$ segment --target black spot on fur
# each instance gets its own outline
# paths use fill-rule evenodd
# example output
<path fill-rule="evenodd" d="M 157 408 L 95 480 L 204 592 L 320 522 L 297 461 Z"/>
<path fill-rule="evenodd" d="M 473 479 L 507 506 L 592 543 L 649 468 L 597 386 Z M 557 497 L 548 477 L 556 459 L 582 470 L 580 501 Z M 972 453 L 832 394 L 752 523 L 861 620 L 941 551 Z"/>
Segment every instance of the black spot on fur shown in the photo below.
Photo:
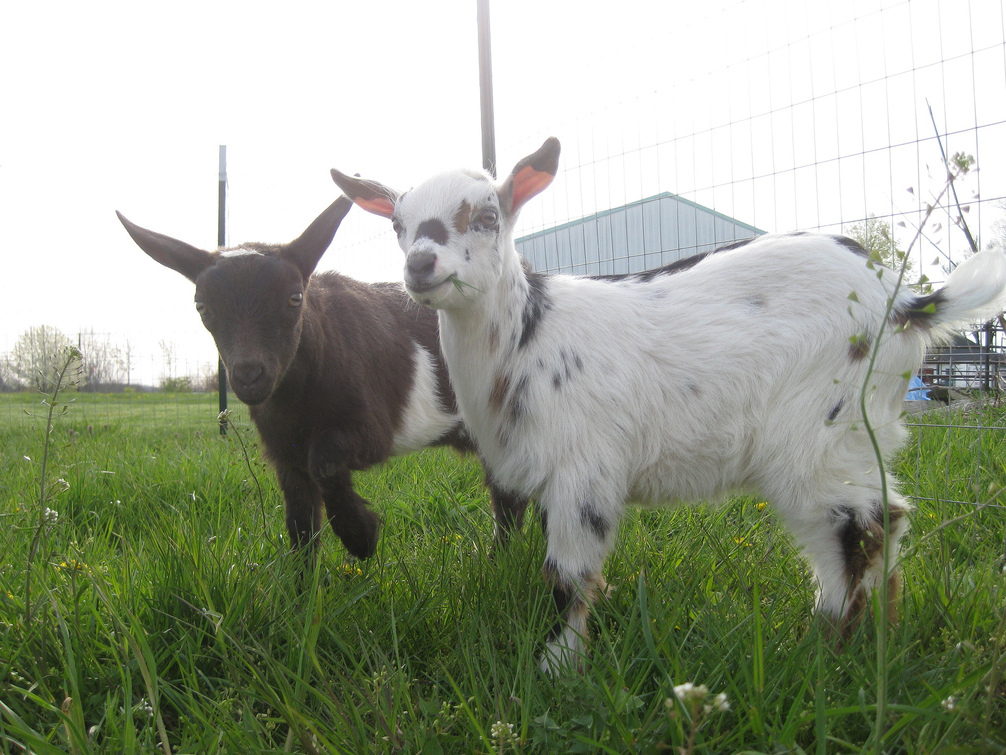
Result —
<path fill-rule="evenodd" d="M 610 274 L 591 276 L 595 279 L 616 282 L 624 281 L 639 282 L 648 282 L 658 277 L 669 275 L 689 270 L 714 252 L 705 252 L 681 259 L 667 265 L 641 272 L 630 273 Z"/>
<path fill-rule="evenodd" d="M 916 297 L 905 306 L 895 310 L 891 315 L 891 321 L 897 326 L 902 327 L 909 324 L 925 327 L 929 326 L 930 320 L 945 300 L 942 290 L 932 294 Z"/>
<path fill-rule="evenodd" d="M 522 348 L 532 340 L 544 315 L 551 308 L 552 303 L 547 290 L 547 280 L 546 276 L 536 273 L 527 274 L 528 292 L 522 315 L 522 331 L 518 343 L 518 348 Z"/>
<path fill-rule="evenodd" d="M 856 520 L 854 513 L 849 507 L 839 506 L 833 510 L 832 515 L 838 525 L 837 534 L 843 556 L 843 561 L 847 566 L 856 559 L 856 554 L 860 550 L 861 530 Z"/>
<path fill-rule="evenodd" d="M 835 420 L 840 412 L 844 405 L 844 399 L 839 399 L 839 400 L 828 414 L 827 419 L 830 422 Z"/>
<path fill-rule="evenodd" d="M 563 618 L 567 610 L 576 597 L 576 590 L 574 585 L 561 578 L 557 564 L 551 558 L 546 558 L 543 569 L 543 576 L 546 582 L 550 583 L 552 587 L 553 597 L 559 618 L 551 628 L 548 634 L 548 639 L 552 640 L 560 636 L 564 626 Z"/>
<path fill-rule="evenodd" d="M 741 248 L 759 237 L 747 238 L 730 242 L 711 251 L 699 253 L 676 261 L 667 265 L 641 272 L 590 276 L 596 279 L 614 281 L 629 281 L 648 282 L 658 277 L 683 272 L 692 268 L 711 255 L 721 252 Z"/>
<path fill-rule="evenodd" d="M 840 235 L 834 235 L 830 237 L 841 246 L 858 255 L 869 258 L 870 252 L 866 249 L 857 241 L 848 237 Z"/>
<path fill-rule="evenodd" d="M 567 350 L 563 347 L 559 353 L 559 368 L 553 372 L 553 385 L 556 389 L 560 388 L 562 384 L 570 381 L 577 374 L 583 370 L 583 363 L 581 358 L 577 352 Z"/>
<path fill-rule="evenodd" d="M 716 248 L 713 253 L 718 252 L 731 250 L 743 247 L 757 238 L 757 236 L 738 240 L 726 244 Z"/>
<path fill-rule="evenodd" d="M 883 505 L 878 501 L 874 507 L 869 521 L 864 525 L 860 524 L 852 510 L 844 506 L 836 508 L 833 513 L 836 520 L 839 524 L 837 533 L 842 551 L 846 574 L 849 580 L 851 589 L 855 589 L 861 580 L 867 568 L 881 556 L 885 534 L 883 523 Z M 892 531 L 904 514 L 904 510 L 891 508 L 889 512 L 889 521 Z"/>
<path fill-rule="evenodd" d="M 421 223 L 417 230 L 416 239 L 423 238 L 428 238 L 438 244 L 443 245 L 447 243 L 448 237 L 448 232 L 446 227 L 440 219 L 432 218 Z"/>
<path fill-rule="evenodd" d="M 599 540 L 605 539 L 609 530 L 609 524 L 606 518 L 600 514 L 594 505 L 587 500 L 580 505 L 580 521 L 583 526 L 588 527 Z"/>

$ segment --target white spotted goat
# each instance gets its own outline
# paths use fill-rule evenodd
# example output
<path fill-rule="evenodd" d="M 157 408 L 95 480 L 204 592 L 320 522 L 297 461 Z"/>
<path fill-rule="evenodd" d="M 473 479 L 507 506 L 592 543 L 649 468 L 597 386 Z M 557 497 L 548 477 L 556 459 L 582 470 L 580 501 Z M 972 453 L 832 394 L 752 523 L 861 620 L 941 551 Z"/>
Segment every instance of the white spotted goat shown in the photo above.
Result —
<path fill-rule="evenodd" d="M 484 172 L 459 171 L 442 174 L 405 193 L 333 171 L 336 182 L 360 207 L 391 219 L 406 257 L 405 286 L 416 302 L 439 310 L 441 346 L 461 411 L 497 486 L 537 500 L 548 542 L 543 575 L 551 583 L 560 618 L 552 631 L 541 666 L 551 672 L 572 664 L 583 649 L 589 605 L 604 587 L 601 571 L 626 501 L 644 504 L 715 499 L 743 489 L 771 500 L 811 564 L 818 584 L 817 611 L 842 629 L 868 604 L 871 592 L 888 575 L 891 596 L 896 596 L 898 541 L 906 529 L 907 503 L 892 484 L 885 516 L 882 475 L 861 409 L 861 393 L 883 459 L 888 462 L 905 436 L 900 417 L 909 376 L 919 369 L 926 346 L 945 339 L 952 330 L 1001 311 L 1006 283 L 1006 258 L 998 252 L 977 253 L 956 269 L 939 292 L 921 297 L 897 285 L 897 274 L 875 267 L 860 245 L 844 237 L 810 234 L 761 236 L 646 273 L 596 277 L 548 276 L 526 270 L 514 246 L 513 229 L 521 207 L 552 182 L 558 167 L 559 141 L 550 138 L 498 185 Z"/>

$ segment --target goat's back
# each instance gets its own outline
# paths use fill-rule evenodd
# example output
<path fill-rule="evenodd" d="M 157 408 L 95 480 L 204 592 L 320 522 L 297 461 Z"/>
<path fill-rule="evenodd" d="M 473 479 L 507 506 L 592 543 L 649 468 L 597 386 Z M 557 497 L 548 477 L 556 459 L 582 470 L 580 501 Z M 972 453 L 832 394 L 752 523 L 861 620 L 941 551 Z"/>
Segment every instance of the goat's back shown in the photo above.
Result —
<path fill-rule="evenodd" d="M 447 354 L 453 375 L 457 358 L 474 370 L 473 358 L 494 365 L 482 384 L 458 388 L 462 411 L 496 472 L 528 494 L 535 495 L 553 472 L 597 478 L 599 466 L 624 471 L 611 492 L 645 501 L 708 498 L 742 486 L 766 487 L 801 474 L 850 474 L 849 465 L 861 464 L 865 435 L 859 395 L 867 384 L 867 411 L 885 456 L 896 448 L 904 433 L 898 421 L 909 375 L 918 369 L 931 334 L 921 324 L 905 329 L 903 315 L 916 296 L 900 287 L 888 312 L 896 277 L 892 271 L 879 272 L 849 243 L 821 235 L 760 237 L 740 247 L 717 252 L 685 270 L 602 279 L 547 275 L 542 286 L 549 305 L 533 341 L 493 361 L 486 355 Z M 882 342 L 871 368 L 871 358 L 878 335 Z M 503 384 L 505 397 L 492 395 Z"/>

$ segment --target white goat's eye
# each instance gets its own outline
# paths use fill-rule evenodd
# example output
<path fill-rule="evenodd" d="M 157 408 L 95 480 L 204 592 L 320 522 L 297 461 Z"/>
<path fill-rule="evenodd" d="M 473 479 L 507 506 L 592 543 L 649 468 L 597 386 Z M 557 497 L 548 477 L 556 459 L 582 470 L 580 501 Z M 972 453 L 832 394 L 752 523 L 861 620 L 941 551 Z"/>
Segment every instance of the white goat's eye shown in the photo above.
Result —
<path fill-rule="evenodd" d="M 401 235 L 404 229 L 404 228 L 399 220 L 392 218 L 392 224 L 393 230 L 397 236 Z"/>
<path fill-rule="evenodd" d="M 195 301 L 195 305 L 198 315 L 205 316 L 207 310 L 205 304 L 201 301 Z"/>
<path fill-rule="evenodd" d="M 291 295 L 288 301 L 289 306 L 293 307 L 297 307 L 301 306 L 303 299 L 303 293 L 296 293 Z"/>
<path fill-rule="evenodd" d="M 486 228 L 492 229 L 497 227 L 499 218 L 496 210 L 492 209 L 486 209 L 481 211 L 477 217 L 477 222 Z"/>

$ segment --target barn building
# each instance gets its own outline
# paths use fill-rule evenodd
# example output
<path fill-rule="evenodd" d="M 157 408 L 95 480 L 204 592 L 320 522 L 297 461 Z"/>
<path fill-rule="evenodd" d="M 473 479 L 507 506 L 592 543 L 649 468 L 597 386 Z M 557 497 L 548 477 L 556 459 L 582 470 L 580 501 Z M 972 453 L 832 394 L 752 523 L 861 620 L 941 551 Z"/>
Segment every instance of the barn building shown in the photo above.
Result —
<path fill-rule="evenodd" d="M 520 238 L 515 241 L 517 249 L 538 272 L 594 275 L 639 272 L 651 269 L 716 248 L 732 241 L 754 237 L 764 231 L 673 194 L 666 192 Z"/>

